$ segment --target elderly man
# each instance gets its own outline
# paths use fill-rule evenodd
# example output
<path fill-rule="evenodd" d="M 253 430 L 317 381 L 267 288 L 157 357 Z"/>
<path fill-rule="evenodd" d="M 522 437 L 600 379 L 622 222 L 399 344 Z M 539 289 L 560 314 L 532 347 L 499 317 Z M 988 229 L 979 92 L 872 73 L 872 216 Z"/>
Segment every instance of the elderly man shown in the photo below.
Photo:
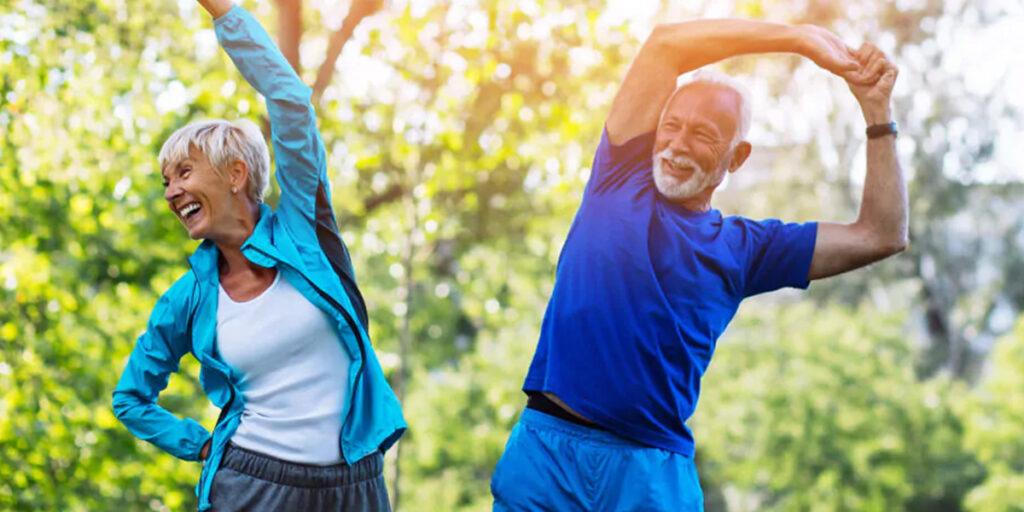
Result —
<path fill-rule="evenodd" d="M 882 52 L 869 43 L 854 52 L 829 31 L 816 26 L 789 26 L 741 20 L 702 20 L 656 27 L 634 60 L 611 107 L 583 199 L 560 256 L 555 286 L 547 308 L 536 352 L 523 388 L 530 398 L 492 478 L 494 510 L 607 511 L 703 510 L 703 499 L 693 462 L 694 439 L 685 422 L 695 410 L 701 379 L 719 338 L 744 298 L 784 287 L 806 288 L 810 281 L 852 270 L 902 251 L 907 243 L 907 202 L 905 185 L 895 154 L 896 126 L 891 120 L 890 96 L 898 71 Z M 789 223 L 724 216 L 710 205 L 712 195 L 727 173 L 737 172 L 750 154 L 752 145 L 744 140 L 750 121 L 750 104 L 745 90 L 726 75 L 702 69 L 676 89 L 677 76 L 734 55 L 773 52 L 798 53 L 845 80 L 861 107 L 867 126 L 867 171 L 859 217 L 853 223 Z"/>

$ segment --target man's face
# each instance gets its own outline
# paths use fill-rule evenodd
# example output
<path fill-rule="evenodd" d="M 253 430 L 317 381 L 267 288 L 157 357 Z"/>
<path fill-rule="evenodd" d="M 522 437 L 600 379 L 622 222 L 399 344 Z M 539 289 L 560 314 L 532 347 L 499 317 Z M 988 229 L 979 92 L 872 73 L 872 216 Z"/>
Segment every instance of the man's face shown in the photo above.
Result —
<path fill-rule="evenodd" d="M 653 168 L 656 187 L 663 195 L 674 201 L 683 201 L 706 195 L 709 199 L 711 193 L 722 181 L 731 164 L 734 146 L 732 142 L 739 123 L 741 98 L 736 92 L 722 85 L 700 82 L 684 86 L 672 99 L 658 128 L 654 145 Z"/>

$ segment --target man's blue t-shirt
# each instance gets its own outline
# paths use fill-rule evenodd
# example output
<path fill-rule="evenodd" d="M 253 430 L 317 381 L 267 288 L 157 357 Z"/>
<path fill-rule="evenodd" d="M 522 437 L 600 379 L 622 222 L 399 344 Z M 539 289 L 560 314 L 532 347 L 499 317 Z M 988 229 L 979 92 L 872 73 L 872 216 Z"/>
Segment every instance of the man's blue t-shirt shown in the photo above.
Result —
<path fill-rule="evenodd" d="M 559 258 L 555 286 L 546 311 L 537 348 L 524 385 L 524 391 L 551 391 L 577 412 L 616 433 L 639 442 L 691 456 L 694 450 L 693 436 L 685 422 L 695 410 L 701 379 L 720 335 L 734 315 L 742 298 L 788 286 L 806 288 L 817 231 L 817 223 L 789 224 L 776 220 L 755 221 L 740 217 L 723 217 L 718 210 L 695 213 L 669 201 L 656 190 L 652 170 L 653 132 L 616 146 L 609 143 L 605 132 L 597 150 L 583 199 Z"/>

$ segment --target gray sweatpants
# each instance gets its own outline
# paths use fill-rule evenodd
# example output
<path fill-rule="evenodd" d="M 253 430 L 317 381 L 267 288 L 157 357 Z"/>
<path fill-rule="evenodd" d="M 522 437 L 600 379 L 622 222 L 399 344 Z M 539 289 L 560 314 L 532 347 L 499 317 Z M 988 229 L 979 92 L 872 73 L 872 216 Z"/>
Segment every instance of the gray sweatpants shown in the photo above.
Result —
<path fill-rule="evenodd" d="M 383 475 L 383 455 L 379 452 L 370 455 L 350 466 L 343 463 L 330 466 L 319 466 L 293 463 L 274 458 L 229 444 L 212 483 L 210 498 L 212 512 L 273 511 L 297 511 L 320 512 L 332 511 L 359 512 L 390 512 L 389 498 Z"/>

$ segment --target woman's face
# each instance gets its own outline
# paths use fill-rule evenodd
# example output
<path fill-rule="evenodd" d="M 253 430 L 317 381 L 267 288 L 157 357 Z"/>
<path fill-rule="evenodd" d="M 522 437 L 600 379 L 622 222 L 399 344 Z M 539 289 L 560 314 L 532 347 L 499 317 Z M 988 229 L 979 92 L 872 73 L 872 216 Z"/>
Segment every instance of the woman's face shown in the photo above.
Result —
<path fill-rule="evenodd" d="M 225 226 L 230 219 L 230 207 L 233 201 L 242 199 L 242 194 L 232 193 L 232 184 L 227 173 L 219 173 L 200 150 L 191 148 L 187 158 L 170 167 L 163 172 L 164 195 L 170 209 L 184 225 L 192 239 L 216 239 L 219 226 Z"/>

